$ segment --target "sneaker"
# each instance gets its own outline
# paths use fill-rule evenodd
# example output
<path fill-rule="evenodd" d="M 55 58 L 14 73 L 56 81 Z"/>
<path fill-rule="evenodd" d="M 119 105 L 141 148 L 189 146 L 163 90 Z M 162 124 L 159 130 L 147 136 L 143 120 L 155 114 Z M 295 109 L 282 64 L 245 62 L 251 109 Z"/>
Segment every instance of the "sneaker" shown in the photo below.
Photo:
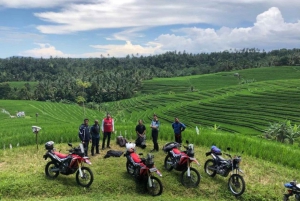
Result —
<path fill-rule="evenodd" d="M 109 145 L 107 148 L 111 149 L 111 147 Z"/>

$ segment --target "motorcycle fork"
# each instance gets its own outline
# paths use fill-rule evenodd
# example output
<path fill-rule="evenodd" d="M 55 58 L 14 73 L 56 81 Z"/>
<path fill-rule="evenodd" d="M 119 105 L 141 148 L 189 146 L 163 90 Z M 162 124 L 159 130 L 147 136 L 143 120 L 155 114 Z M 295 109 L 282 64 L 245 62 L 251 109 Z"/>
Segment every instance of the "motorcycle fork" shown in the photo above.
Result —
<path fill-rule="evenodd" d="M 147 180 L 149 187 L 152 187 L 153 185 L 152 186 L 151 173 L 148 171 L 147 170 L 148 182 Z"/>
<path fill-rule="evenodd" d="M 190 162 L 191 161 L 187 160 L 187 176 L 190 177 Z"/>
<path fill-rule="evenodd" d="M 77 162 L 78 166 L 78 170 L 81 178 L 82 176 L 83 178 L 83 173 L 81 169 L 81 165 L 82 167 L 81 163 L 79 163 L 78 159 Z"/>

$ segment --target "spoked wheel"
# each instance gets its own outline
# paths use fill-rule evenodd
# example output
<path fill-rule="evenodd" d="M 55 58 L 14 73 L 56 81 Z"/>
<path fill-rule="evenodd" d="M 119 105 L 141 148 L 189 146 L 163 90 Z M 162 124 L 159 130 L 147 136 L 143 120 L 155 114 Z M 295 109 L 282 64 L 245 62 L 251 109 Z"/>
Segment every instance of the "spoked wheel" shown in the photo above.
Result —
<path fill-rule="evenodd" d="M 185 169 L 181 174 L 181 183 L 186 187 L 195 187 L 199 185 L 200 181 L 200 175 L 198 171 L 194 168 L 190 167 L 190 176 L 188 176 L 188 172 L 187 170 L 189 169 Z"/>
<path fill-rule="evenodd" d="M 77 171 L 76 176 L 76 180 L 79 185 L 85 187 L 89 187 L 92 183 L 94 179 L 94 178 L 93 174 L 90 168 L 86 167 L 81 167 L 82 175 L 81 177 L 79 170 Z"/>
<path fill-rule="evenodd" d="M 215 161 L 212 159 L 208 159 L 205 163 L 204 167 L 205 173 L 209 175 L 210 177 L 214 177 L 216 174 L 216 170 L 214 170 L 215 165 Z"/>
<path fill-rule="evenodd" d="M 169 171 L 171 171 L 173 168 L 172 164 L 173 166 L 173 163 L 171 158 L 168 154 L 165 158 L 164 165 L 165 169 Z"/>
<path fill-rule="evenodd" d="M 148 179 L 146 183 L 147 185 L 147 191 L 153 196 L 157 196 L 162 194 L 163 188 L 161 181 L 156 177 L 152 176 L 150 178 L 150 182 Z"/>
<path fill-rule="evenodd" d="M 127 171 L 130 175 L 134 175 L 135 168 L 134 167 L 132 163 L 128 161 L 127 160 L 126 167 Z"/>
<path fill-rule="evenodd" d="M 228 186 L 230 190 L 235 196 L 239 196 L 243 194 L 245 190 L 245 182 L 242 176 L 238 174 L 235 174 L 231 175 L 228 182 Z"/>
<path fill-rule="evenodd" d="M 59 174 L 59 169 L 53 161 L 51 161 L 47 163 L 45 167 L 45 173 L 47 177 L 52 179 L 56 178 Z"/>

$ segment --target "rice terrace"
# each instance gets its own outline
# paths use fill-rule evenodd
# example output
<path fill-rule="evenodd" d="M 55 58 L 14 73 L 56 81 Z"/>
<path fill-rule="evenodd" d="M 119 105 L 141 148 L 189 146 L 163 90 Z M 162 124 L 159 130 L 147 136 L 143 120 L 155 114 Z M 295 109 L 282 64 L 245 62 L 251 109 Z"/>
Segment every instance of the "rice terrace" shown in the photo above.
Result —
<path fill-rule="evenodd" d="M 0 166 L 0 200 L 142 200 L 152 200 L 153 198 L 144 192 L 142 187 L 126 174 L 125 157 L 103 159 L 107 150 L 103 150 L 99 155 L 90 157 L 95 178 L 94 183 L 88 188 L 79 187 L 74 182 L 74 176 L 61 176 L 54 180 L 50 180 L 45 177 L 44 170 L 46 162 L 42 157 L 45 152 L 44 143 L 51 140 L 55 142 L 55 148 L 63 153 L 67 153 L 68 142 L 78 145 L 78 127 L 86 116 L 91 120 L 103 118 L 108 110 L 115 120 L 115 132 L 113 136 L 112 149 L 124 151 L 126 149 L 115 144 L 116 137 L 121 135 L 130 141 L 134 141 L 136 135 L 134 129 L 138 119 L 143 119 L 147 128 L 147 146 L 144 150 L 137 148 L 139 152 L 146 154 L 152 149 L 152 143 L 150 137 L 149 126 L 153 113 L 157 114 L 161 123 L 159 138 L 160 151 L 154 154 L 156 167 L 161 170 L 162 174 L 161 180 L 165 191 L 159 196 L 154 198 L 158 200 L 281 200 L 284 192 L 284 183 L 294 179 L 300 180 L 299 173 L 300 163 L 298 159 L 300 154 L 299 141 L 296 137 L 292 143 L 282 143 L 265 137 L 265 132 L 272 123 L 288 121 L 293 125 L 300 125 L 299 115 L 300 111 L 300 66 L 280 66 L 276 67 L 265 67 L 170 78 L 155 78 L 144 81 L 140 91 L 136 96 L 128 99 L 102 103 L 95 109 L 73 103 L 62 103 L 47 101 L 23 100 L 0 100 L 1 137 Z M 183 139 L 195 143 L 195 155 L 201 166 L 193 166 L 201 173 L 201 182 L 197 188 L 185 188 L 179 183 L 177 173 L 164 171 L 163 163 L 165 154 L 161 149 L 165 143 L 173 141 L 173 132 L 170 126 L 176 116 L 187 125 L 187 129 L 183 132 Z M 232 154 L 242 154 L 241 168 L 244 172 L 246 187 L 245 193 L 239 197 L 232 196 L 227 189 L 227 179 L 222 177 L 211 178 L 204 173 L 203 167 L 206 159 L 205 154 L 213 144 L 225 151 L 227 147 L 231 147 Z M 33 125 L 41 127 L 37 140 L 31 129 Z M 21 117 L 14 116 L 20 111 L 24 111 L 25 116 Z M 34 83 L 32 87 L 38 86 Z M 235 76 L 237 72 L 239 77 Z"/>

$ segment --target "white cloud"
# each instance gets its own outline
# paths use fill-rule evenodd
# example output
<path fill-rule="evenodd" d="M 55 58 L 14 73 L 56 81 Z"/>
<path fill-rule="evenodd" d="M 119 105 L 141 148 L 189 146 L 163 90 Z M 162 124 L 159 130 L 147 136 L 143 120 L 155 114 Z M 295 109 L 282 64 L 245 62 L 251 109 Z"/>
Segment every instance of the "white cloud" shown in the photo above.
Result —
<path fill-rule="evenodd" d="M 150 0 L 101 0 L 89 2 L 82 4 L 78 3 L 74 0 L 73 3 L 56 12 L 41 12 L 33 14 L 37 17 L 46 22 L 51 22 L 51 25 L 47 24 L 37 26 L 37 29 L 43 33 L 54 34 L 64 34 L 81 31 L 100 29 L 117 28 L 148 27 L 181 24 L 185 24 L 204 23 L 221 26 L 230 26 L 247 21 L 253 21 L 258 12 L 262 12 L 268 8 L 277 6 L 283 9 L 289 9 L 295 13 L 293 16 L 297 15 L 299 18 L 299 12 L 296 12 L 295 8 L 300 7 L 300 0 L 289 0 L 289 4 L 284 0 L 272 0 L 268 1 L 262 0 L 209 0 L 211 1 L 203 0 Z"/>
<path fill-rule="evenodd" d="M 165 33 L 157 36 L 155 40 L 146 42 L 145 44 L 140 44 L 136 43 L 136 37 L 143 37 L 143 34 L 147 34 L 146 29 L 149 26 L 142 24 L 143 20 L 137 19 L 137 22 L 132 22 L 140 25 L 134 26 L 114 34 L 106 40 L 120 40 L 126 42 L 121 45 L 104 45 L 94 44 L 89 46 L 95 48 L 95 52 L 86 53 L 82 53 L 75 55 L 69 55 L 57 50 L 52 45 L 41 46 L 38 48 L 24 52 L 28 55 L 32 54 L 46 57 L 46 55 L 50 56 L 67 57 L 100 57 L 101 53 L 104 57 L 108 54 L 115 57 L 123 57 L 129 54 L 150 55 L 162 53 L 166 51 L 183 51 L 195 53 L 204 52 L 220 51 L 232 49 L 249 48 L 256 48 L 268 50 L 282 48 L 296 48 L 300 46 L 300 20 L 292 22 L 288 22 L 283 16 L 278 7 L 272 7 L 253 17 L 252 21 L 252 25 L 243 27 L 239 26 L 232 27 L 230 26 L 222 26 L 219 28 L 202 28 L 198 26 L 175 29 L 169 34 L 167 29 Z M 53 29 L 58 29 L 59 34 L 63 30 L 67 31 L 66 26 L 73 26 L 73 31 L 76 31 L 75 21 L 73 24 L 58 26 L 54 25 Z M 101 21 L 99 26 L 112 26 L 108 20 L 107 25 L 101 25 Z M 122 22 L 116 21 L 115 25 L 121 26 Z M 86 25 L 82 25 L 82 27 L 90 26 L 91 28 L 93 23 Z M 79 13 L 77 17 L 80 23 L 81 17 Z M 128 25 L 128 21 L 124 21 L 123 26 Z M 51 30 L 46 25 L 45 30 Z M 129 3 L 133 1 L 126 1 L 128 5 Z M 102 9 L 107 9 L 107 7 L 103 7 Z M 120 9 L 111 7 L 111 9 Z M 130 11 L 128 15 L 133 14 Z M 119 1 L 119 5 L 123 3 Z M 64 23 L 63 19 L 60 23 Z M 246 0 L 242 3 L 248 2 Z M 94 15 L 92 12 L 90 16 Z M 175 0 L 174 4 L 177 5 Z"/>
<path fill-rule="evenodd" d="M 257 16 L 256 21 L 253 26 L 244 28 L 233 28 L 223 27 L 219 29 L 204 29 L 195 27 L 191 28 L 185 28 L 174 30 L 174 34 L 166 34 L 159 36 L 156 40 L 157 43 L 161 44 L 161 49 L 165 51 L 170 50 L 176 50 L 181 51 L 185 50 L 188 52 L 208 52 L 244 48 L 251 48 L 253 47 L 267 50 L 271 50 L 274 46 L 278 48 L 292 48 L 300 46 L 300 20 L 295 23 L 286 23 L 283 18 L 279 9 L 275 7 L 273 7 Z"/>
<path fill-rule="evenodd" d="M 57 50 L 56 49 L 55 47 L 49 44 L 37 43 L 35 44 L 39 46 L 40 47 L 36 48 L 22 52 L 18 55 L 20 56 L 37 57 L 37 58 L 41 57 L 45 58 L 49 58 L 50 56 L 55 57 L 73 57 L 73 55 L 65 54 L 61 51 Z"/>
<path fill-rule="evenodd" d="M 124 57 L 127 55 L 137 55 L 135 54 L 144 55 L 148 55 L 153 54 L 158 51 L 160 51 L 160 44 L 152 42 L 147 44 L 146 46 L 137 45 L 133 45 L 130 41 L 126 41 L 126 44 L 122 45 L 91 45 L 91 47 L 95 48 L 97 51 L 93 53 L 88 53 L 83 55 L 86 57 L 98 57 L 102 54 L 104 56 L 108 55 L 116 57 Z"/>
<path fill-rule="evenodd" d="M 97 1 L 95 0 L 0 0 L 0 6 L 8 8 L 44 8 L 59 7 L 63 7 L 70 4 L 75 3 L 92 3 Z"/>

